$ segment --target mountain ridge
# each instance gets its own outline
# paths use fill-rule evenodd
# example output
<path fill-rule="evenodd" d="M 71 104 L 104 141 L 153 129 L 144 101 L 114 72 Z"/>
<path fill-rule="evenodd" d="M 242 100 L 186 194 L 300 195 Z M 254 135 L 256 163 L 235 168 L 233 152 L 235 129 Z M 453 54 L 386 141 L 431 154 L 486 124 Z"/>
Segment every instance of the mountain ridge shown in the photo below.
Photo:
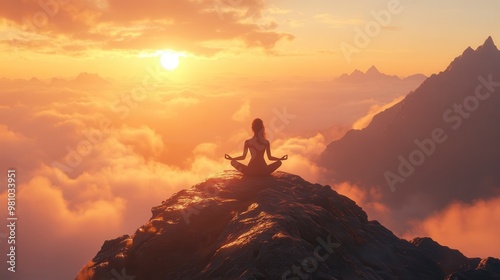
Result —
<path fill-rule="evenodd" d="M 375 65 L 373 65 L 365 72 L 363 72 L 357 69 L 356 69 L 350 74 L 345 73 L 338 77 L 335 81 L 346 83 L 362 83 L 385 82 L 396 82 L 407 81 L 414 80 L 421 81 L 426 80 L 427 76 L 420 74 L 416 74 L 401 78 L 396 75 L 391 75 L 385 74 L 379 71 Z"/>
<path fill-rule="evenodd" d="M 481 102 L 481 109 L 474 113 L 474 118 L 470 118 L 472 112 L 462 112 L 464 106 L 471 107 L 463 102 L 475 102 L 474 93 L 479 87 L 485 96 L 484 90 L 490 90 L 494 89 L 489 80 L 500 81 L 500 54 L 490 37 L 484 44 L 471 52 L 467 50 L 460 56 L 454 59 L 445 71 L 433 75 L 426 80 L 414 91 L 408 94 L 403 100 L 392 107 L 376 115 L 367 127 L 359 131 L 352 130 L 343 138 L 329 144 L 320 159 L 320 163 L 334 172 L 333 179 L 338 182 L 347 181 L 354 181 L 388 187 L 384 175 L 384 171 L 397 169 L 397 160 L 399 155 L 410 152 L 415 148 L 414 140 L 428 137 L 433 129 L 442 127 L 451 130 L 448 135 L 463 133 L 467 130 L 474 130 L 473 124 L 476 123 L 478 129 L 485 129 L 486 124 L 474 120 L 482 118 L 488 122 L 492 120 L 496 110 L 490 103 L 498 104 L 498 100 L 493 94 L 487 102 Z M 363 150 L 364 157 L 354 156 L 357 149 Z M 365 179 L 353 180 L 361 174 L 367 174 Z M 355 169 L 353 164 L 345 164 L 358 160 L 358 164 Z M 492 131 L 497 131 L 496 126 L 492 126 Z M 459 124 L 461 129 L 455 129 Z M 378 151 L 371 148 L 377 147 Z M 495 132 L 493 136 L 500 134 Z"/>
<path fill-rule="evenodd" d="M 376 187 L 382 194 L 379 202 L 400 213 L 407 212 L 409 216 L 399 217 L 403 220 L 423 218 L 435 211 L 440 210 L 453 201 L 472 202 L 476 200 L 492 198 L 499 193 L 500 179 L 497 172 L 500 168 L 500 149 L 497 144 L 500 140 L 500 130 L 496 122 L 500 117 L 499 83 L 500 79 L 500 53 L 490 36 L 483 44 L 474 50 L 469 47 L 459 56 L 453 60 L 445 70 L 426 79 L 417 89 L 406 96 L 401 102 L 374 116 L 370 124 L 362 130 L 351 130 L 342 138 L 329 144 L 319 159 L 319 164 L 329 170 L 328 178 L 334 183 L 349 182 L 356 184 L 362 188 Z M 401 227 L 394 230 L 400 232 L 406 230 L 406 225 L 402 223 Z M 424 201 L 428 207 L 420 207 L 416 201 Z"/>
<path fill-rule="evenodd" d="M 297 175 L 281 172 L 262 178 L 245 178 L 237 171 L 226 171 L 213 176 L 189 189 L 182 190 L 152 209 L 152 217 L 131 236 L 126 235 L 105 242 L 95 257 L 77 275 L 76 280 L 89 280 L 106 279 L 118 275 L 144 280 L 155 279 L 308 279 L 408 279 L 444 279 L 445 275 L 441 267 L 421 250 L 407 241 L 399 238 L 376 221 L 369 221 L 365 212 L 350 199 L 337 193 L 328 186 L 309 183 Z"/>
<path fill-rule="evenodd" d="M 99 74 L 84 72 L 80 72 L 76 77 L 67 79 L 65 78 L 53 78 L 49 81 L 49 85 L 54 86 L 78 86 L 95 87 L 108 86 L 112 84 L 111 82 L 103 78 Z"/>
<path fill-rule="evenodd" d="M 14 79 L 6 78 L 4 77 L 0 78 L 0 83 L 17 84 L 37 86 L 85 86 L 89 87 L 98 86 L 108 86 L 114 83 L 112 81 L 102 77 L 96 73 L 80 72 L 79 74 L 73 77 L 53 77 L 47 80 L 34 77 L 27 79 L 19 79 L 21 78 Z"/>

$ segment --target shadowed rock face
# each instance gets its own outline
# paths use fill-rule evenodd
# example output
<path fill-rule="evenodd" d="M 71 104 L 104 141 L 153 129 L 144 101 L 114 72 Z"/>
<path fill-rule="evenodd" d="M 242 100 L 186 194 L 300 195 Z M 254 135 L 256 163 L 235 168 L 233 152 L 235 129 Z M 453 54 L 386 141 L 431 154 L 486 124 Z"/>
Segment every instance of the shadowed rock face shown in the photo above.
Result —
<path fill-rule="evenodd" d="M 104 243 L 100 251 L 81 271 L 76 279 L 139 279 L 143 280 L 156 279 L 442 279 L 446 277 L 441 267 L 422 250 L 410 243 L 397 237 L 376 221 L 368 221 L 366 213 L 351 200 L 333 191 L 330 187 L 310 183 L 295 175 L 279 172 L 272 176 L 259 178 L 244 178 L 238 172 L 227 171 L 214 176 L 187 190 L 182 190 L 152 210 L 152 218 L 131 236 L 126 235 Z"/>
<path fill-rule="evenodd" d="M 478 258 L 468 258 L 458 251 L 441 245 L 429 238 L 415 238 L 410 242 L 420 249 L 431 259 L 438 263 L 445 275 L 449 275 L 444 279 L 449 280 L 493 280 L 500 279 L 500 260 L 493 258 L 487 258 L 482 260 Z"/>
<path fill-rule="evenodd" d="M 500 260 L 492 257 L 481 260 L 477 267 L 464 270 L 456 272 L 446 277 L 446 280 L 496 280 L 500 279 Z"/>
<path fill-rule="evenodd" d="M 459 251 L 439 244 L 430 238 L 416 238 L 411 241 L 411 243 L 424 252 L 425 255 L 437 263 L 441 268 L 444 274 L 448 275 L 454 272 L 467 270 L 476 268 L 480 264 L 481 260 L 480 258 L 468 258 Z"/>
<path fill-rule="evenodd" d="M 368 190 L 376 187 L 382 195 L 377 200 L 393 210 L 392 215 L 399 213 L 410 213 L 403 217 L 397 216 L 400 221 L 424 218 L 435 211 L 443 208 L 453 201 L 471 202 L 478 199 L 488 199 L 499 194 L 500 178 L 500 127 L 498 123 L 500 116 L 500 54 L 491 37 L 475 50 L 469 48 L 452 62 L 446 70 L 430 77 L 399 103 L 375 116 L 369 126 L 362 130 L 351 130 L 342 138 L 329 144 L 320 159 L 320 164 L 328 169 L 331 183 L 350 182 Z M 393 230 L 406 231 L 406 227 Z M 421 201 L 425 201 L 426 207 L 422 207 Z"/>

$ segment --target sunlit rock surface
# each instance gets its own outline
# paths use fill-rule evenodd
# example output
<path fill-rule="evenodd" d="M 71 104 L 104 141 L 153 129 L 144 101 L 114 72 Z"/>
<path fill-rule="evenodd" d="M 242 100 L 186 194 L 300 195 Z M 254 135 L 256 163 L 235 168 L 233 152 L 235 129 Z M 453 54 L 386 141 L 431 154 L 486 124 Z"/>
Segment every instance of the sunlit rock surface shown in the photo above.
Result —
<path fill-rule="evenodd" d="M 335 192 L 330 187 L 310 183 L 295 175 L 279 172 L 264 178 L 244 178 L 238 172 L 227 171 L 211 177 L 187 190 L 182 190 L 152 209 L 152 218 L 131 236 L 125 235 L 113 240 L 106 241 L 99 252 L 81 271 L 76 279 L 125 279 L 129 280 L 174 279 L 444 279 L 447 275 L 439 264 L 429 256 L 429 252 L 397 237 L 376 221 L 369 221 L 365 212 L 350 199 Z M 485 265 L 495 266 L 493 260 Z"/>

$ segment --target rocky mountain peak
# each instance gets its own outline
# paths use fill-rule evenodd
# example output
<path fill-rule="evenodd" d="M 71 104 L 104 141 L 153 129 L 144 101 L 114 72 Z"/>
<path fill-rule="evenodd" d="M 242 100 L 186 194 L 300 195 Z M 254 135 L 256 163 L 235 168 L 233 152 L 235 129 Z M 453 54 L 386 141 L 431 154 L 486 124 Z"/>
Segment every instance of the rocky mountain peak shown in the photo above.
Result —
<path fill-rule="evenodd" d="M 335 192 L 330 187 L 310 183 L 296 175 L 280 172 L 268 177 L 247 178 L 235 171 L 227 171 L 213 176 L 187 190 L 182 190 L 152 209 L 152 218 L 131 236 L 125 235 L 104 243 L 100 251 L 79 273 L 76 280 L 107 279 L 118 276 L 129 279 L 355 279 L 443 279 L 444 275 L 439 266 L 414 245 L 397 237 L 376 221 L 369 221 L 365 212 L 350 199 Z"/>
<path fill-rule="evenodd" d="M 373 65 L 367 70 L 366 74 L 371 75 L 377 75 L 382 73 Z"/>
<path fill-rule="evenodd" d="M 471 69 L 476 69 L 480 67 L 485 64 L 495 64 L 500 62 L 500 53 L 493 40 L 491 36 L 486 39 L 484 43 L 475 50 L 469 46 L 465 51 L 450 64 L 447 70 L 458 69 L 462 71 L 471 71 Z"/>

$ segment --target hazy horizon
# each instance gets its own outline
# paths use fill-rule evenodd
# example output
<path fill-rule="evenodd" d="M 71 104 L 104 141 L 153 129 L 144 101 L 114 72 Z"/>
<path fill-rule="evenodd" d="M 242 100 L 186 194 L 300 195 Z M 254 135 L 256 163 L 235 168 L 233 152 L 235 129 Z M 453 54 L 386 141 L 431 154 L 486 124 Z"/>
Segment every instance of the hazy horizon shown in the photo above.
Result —
<path fill-rule="evenodd" d="M 391 230 L 391 223 L 404 222 L 390 220 L 387 206 L 366 198 L 380 195 L 350 183 L 332 184 L 316 161 L 328 144 L 342 137 L 350 129 L 364 129 L 374 116 L 396 104 L 420 86 L 422 80 L 404 79 L 338 81 L 338 76 L 358 70 L 365 72 L 373 65 L 382 73 L 402 78 L 417 74 L 431 75 L 440 73 L 469 46 L 476 50 L 489 36 L 500 42 L 498 2 L 485 0 L 482 5 L 461 1 L 365 1 L 361 4 L 320 1 L 310 4 L 298 0 L 206 1 L 181 1 L 170 3 L 154 1 L 81 0 L 9 1 L 0 2 L 0 104 L 0 173 L 5 174 L 10 167 L 17 170 L 19 273 L 5 274 L 13 280 L 40 275 L 48 279 L 74 277 L 80 268 L 95 255 L 104 241 L 125 234 L 130 234 L 150 217 L 150 209 L 180 190 L 188 188 L 214 173 L 233 168 L 223 157 L 225 153 L 236 155 L 241 153 L 244 140 L 252 136 L 250 125 L 255 117 L 264 119 L 273 154 L 290 156 L 279 170 L 296 174 L 313 183 L 328 184 L 363 207 L 371 219 L 378 219 Z M 470 202 L 455 201 L 425 218 L 412 221 L 413 226 L 396 235 L 407 238 L 417 235 L 426 235 L 471 257 L 500 256 L 500 249 L 488 243 L 500 233 L 496 227 L 489 230 L 489 219 L 479 219 L 462 224 L 460 215 L 483 215 L 489 209 L 492 216 L 500 211 L 498 197 Z M 1 260 L 6 259 L 6 229 L 0 231 Z M 7 201 L 8 191 L 3 186 L 0 190 L 0 201 Z M 474 243 L 460 236 L 478 238 Z M 442 224 L 447 224 L 446 230 L 438 230 Z M 1 276 L 7 271 L 2 264 Z M 8 215 L 2 209 L 2 219 Z"/>

